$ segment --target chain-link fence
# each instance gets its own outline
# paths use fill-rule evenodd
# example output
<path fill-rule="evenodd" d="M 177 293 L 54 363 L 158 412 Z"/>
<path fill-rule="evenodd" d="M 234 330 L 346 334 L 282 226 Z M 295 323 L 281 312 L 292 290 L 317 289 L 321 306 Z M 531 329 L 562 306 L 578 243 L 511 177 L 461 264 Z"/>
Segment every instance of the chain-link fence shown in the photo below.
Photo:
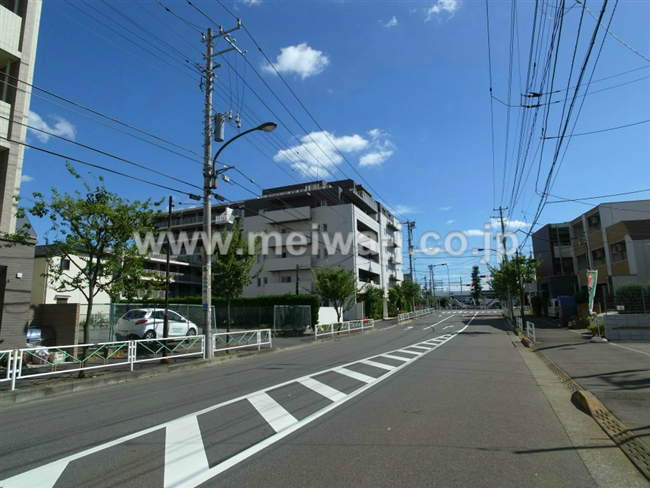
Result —
<path fill-rule="evenodd" d="M 275 305 L 274 309 L 273 330 L 282 330 L 305 329 L 311 327 L 311 306 L 307 305 Z"/>
<path fill-rule="evenodd" d="M 614 303 L 619 314 L 650 314 L 650 283 L 633 282 L 629 282 L 618 285 L 615 290 L 615 294 Z"/>
<path fill-rule="evenodd" d="M 246 330 L 256 328 L 271 328 L 273 323 L 273 306 L 263 306 L 261 307 L 230 307 L 231 330 L 234 329 Z M 217 307 L 215 310 L 216 323 L 219 330 L 225 331 L 227 327 L 227 307 Z"/>

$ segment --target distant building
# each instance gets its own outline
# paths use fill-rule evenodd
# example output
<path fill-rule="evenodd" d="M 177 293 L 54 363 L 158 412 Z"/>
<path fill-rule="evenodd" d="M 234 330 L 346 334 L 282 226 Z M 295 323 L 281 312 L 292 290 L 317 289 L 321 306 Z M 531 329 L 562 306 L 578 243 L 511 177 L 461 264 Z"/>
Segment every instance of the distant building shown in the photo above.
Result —
<path fill-rule="evenodd" d="M 34 251 L 36 237 L 28 219 L 16 219 L 17 205 L 15 198 L 19 193 L 22 172 L 26 126 L 28 118 L 41 8 L 41 0 L 1 0 L 0 5 L 0 250 L 0 350 L 25 347 L 26 331 L 29 311 Z M 31 239 L 32 244 L 5 248 L 4 235 L 13 234 L 18 230 L 25 230 Z"/>
<path fill-rule="evenodd" d="M 650 282 L 650 200 L 640 200 L 600 204 L 569 222 L 562 224 L 549 224 L 533 234 L 533 254 L 543 262 L 537 273 L 541 296 L 547 299 L 562 295 L 573 295 L 572 288 L 576 290 L 587 290 L 586 273 L 588 269 L 598 270 L 597 302 L 608 307 L 612 305 L 611 300 L 620 284 L 630 281 Z"/>
<path fill-rule="evenodd" d="M 264 190 L 258 198 L 233 203 L 228 205 L 216 205 L 212 207 L 213 230 L 228 228 L 238 219 L 242 220 L 244 232 L 263 233 L 272 250 L 267 254 L 259 256 L 253 272 L 264 266 L 262 273 L 243 292 L 244 296 L 279 294 L 315 293 L 315 286 L 311 269 L 326 266 L 340 266 L 354 271 L 360 290 L 367 282 L 382 288 L 387 299 L 387 290 L 403 281 L 402 258 L 401 223 L 361 185 L 350 179 L 331 182 L 318 181 Z M 182 230 L 191 238 L 194 232 L 203 231 L 202 208 L 192 208 L 173 212 L 172 230 L 177 237 Z M 200 285 L 179 283 L 173 294 L 201 295 Z M 198 252 L 192 255 L 179 254 L 176 259 L 192 264 L 200 274 L 201 257 Z M 360 306 L 350 312 L 349 316 L 362 316 Z M 155 225 L 162 230 L 168 223 L 161 221 Z M 291 252 L 291 239 L 295 239 L 293 247 L 295 252 Z"/>

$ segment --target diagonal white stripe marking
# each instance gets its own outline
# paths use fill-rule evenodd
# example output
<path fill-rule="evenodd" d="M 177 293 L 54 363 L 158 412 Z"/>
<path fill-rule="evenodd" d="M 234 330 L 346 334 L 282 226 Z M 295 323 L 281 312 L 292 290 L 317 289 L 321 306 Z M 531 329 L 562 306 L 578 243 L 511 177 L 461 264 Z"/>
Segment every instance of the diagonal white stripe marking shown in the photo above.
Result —
<path fill-rule="evenodd" d="M 417 345 L 413 345 L 411 346 L 407 346 L 410 348 L 415 348 L 419 349 L 428 350 L 430 349 L 430 347 Z"/>
<path fill-rule="evenodd" d="M 401 349 L 395 352 L 399 352 L 404 353 L 415 355 L 419 355 L 423 353 L 419 352 L 411 351 L 405 349 Z"/>
<path fill-rule="evenodd" d="M 374 382 L 376 378 L 344 368 L 338 368 L 333 371 L 363 382 L 368 383 Z"/>
<path fill-rule="evenodd" d="M 197 417 L 193 416 L 181 418 L 170 423 L 166 426 L 164 484 L 164 488 L 183 486 L 184 480 L 208 471 L 209 467 Z"/>
<path fill-rule="evenodd" d="M 361 363 L 374 367 L 390 371 L 391 370 L 395 369 L 395 366 L 388 365 L 383 363 L 376 362 L 371 360 L 363 360 L 365 361 L 361 361 Z"/>
<path fill-rule="evenodd" d="M 26 472 L 5 480 L 1 482 L 2 488 L 21 488 L 28 487 L 53 488 L 65 469 L 69 463 L 67 458 Z"/>
<path fill-rule="evenodd" d="M 293 425 L 299 421 L 267 394 L 263 392 L 259 392 L 248 397 L 249 401 L 276 432 L 278 432 Z"/>
<path fill-rule="evenodd" d="M 391 359 L 405 361 L 405 362 L 410 360 L 410 358 L 406 358 L 398 356 L 386 354 L 381 355 L 381 357 L 383 357 Z"/>
<path fill-rule="evenodd" d="M 335 389 L 312 378 L 303 378 L 298 380 L 300 384 L 327 398 L 333 402 L 335 402 L 344 398 L 348 395 Z"/>

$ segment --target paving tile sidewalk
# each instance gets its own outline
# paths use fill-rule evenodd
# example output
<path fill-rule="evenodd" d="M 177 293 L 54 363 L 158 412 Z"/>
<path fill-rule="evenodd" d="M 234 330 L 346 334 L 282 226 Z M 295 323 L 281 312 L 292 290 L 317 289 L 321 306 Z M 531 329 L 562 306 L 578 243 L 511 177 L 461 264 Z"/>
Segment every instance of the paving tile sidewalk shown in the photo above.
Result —
<path fill-rule="evenodd" d="M 564 327 L 559 327 L 555 321 L 546 318 L 526 317 L 535 324 L 536 334 L 536 345 L 539 351 L 555 363 L 584 389 L 590 391 L 623 423 L 648 444 L 650 444 L 650 343 L 633 342 L 607 343 L 592 343 L 586 330 L 570 330 Z"/>

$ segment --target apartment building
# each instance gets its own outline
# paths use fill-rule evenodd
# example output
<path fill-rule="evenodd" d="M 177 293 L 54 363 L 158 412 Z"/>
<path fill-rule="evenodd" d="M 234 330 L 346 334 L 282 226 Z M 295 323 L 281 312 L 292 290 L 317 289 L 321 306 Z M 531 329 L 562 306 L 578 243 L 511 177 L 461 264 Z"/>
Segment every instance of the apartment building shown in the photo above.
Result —
<path fill-rule="evenodd" d="M 533 247 L 535 256 L 542 260 L 542 265 L 538 270 L 538 278 L 542 283 L 551 276 L 565 276 L 576 275 L 578 289 L 586 289 L 586 271 L 591 268 L 598 271 L 597 301 L 607 306 L 618 285 L 628 281 L 650 282 L 650 199 L 600 204 L 567 223 L 547 225 L 533 235 Z M 549 289 L 550 297 L 569 294 L 569 289 Z"/>
<path fill-rule="evenodd" d="M 24 347 L 29 310 L 32 280 L 34 249 L 36 237 L 28 220 L 16 218 L 17 204 L 15 198 L 19 193 L 23 166 L 24 146 L 20 143 L 25 141 L 31 93 L 31 88 L 42 4 L 40 0 L 0 0 L 0 249 L 0 349 Z M 13 234 L 17 229 L 26 231 L 31 241 L 29 245 L 2 247 L 7 242 L 2 238 L 7 234 Z"/>
<path fill-rule="evenodd" d="M 264 239 L 268 252 L 260 253 L 253 271 L 263 268 L 261 274 L 243 292 L 244 296 L 279 294 L 315 293 L 315 286 L 311 269 L 324 266 L 340 266 L 354 270 L 360 290 L 368 282 L 385 289 L 386 298 L 388 289 L 403 281 L 401 223 L 361 185 L 350 179 L 331 182 L 319 181 L 267 189 L 257 198 L 224 205 L 216 205 L 212 207 L 213 231 L 230 227 L 239 218 L 242 222 L 244 231 L 258 233 Z M 194 233 L 203 230 L 202 207 L 172 212 L 172 230 L 176 238 L 184 231 L 190 239 Z M 171 251 L 177 260 L 189 263 L 194 270 L 186 271 L 200 276 L 201 255 L 197 252 L 191 255 Z M 200 284 L 187 286 L 179 281 L 172 293 L 176 295 L 200 295 Z M 359 308 L 348 313 L 350 317 L 362 316 Z M 167 222 L 158 222 L 157 228 L 167 228 Z"/>

